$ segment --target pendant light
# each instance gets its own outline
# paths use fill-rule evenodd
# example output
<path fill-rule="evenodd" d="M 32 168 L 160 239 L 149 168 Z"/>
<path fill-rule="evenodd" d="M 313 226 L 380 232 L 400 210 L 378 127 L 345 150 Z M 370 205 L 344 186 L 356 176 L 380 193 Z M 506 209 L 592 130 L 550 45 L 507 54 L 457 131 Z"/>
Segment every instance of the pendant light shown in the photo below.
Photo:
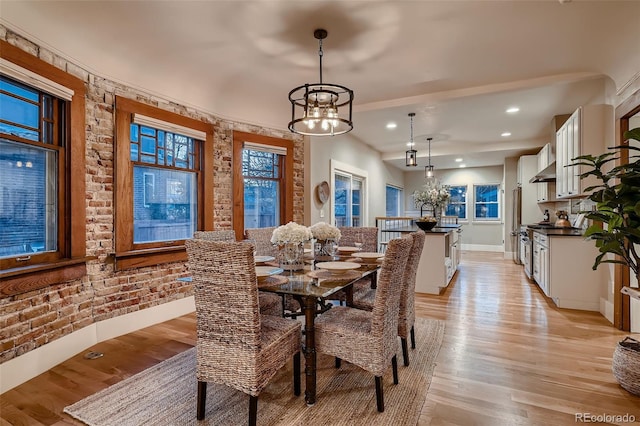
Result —
<path fill-rule="evenodd" d="M 312 136 L 332 136 L 347 133 L 353 129 L 352 114 L 352 107 L 354 95 L 353 91 L 344 86 L 336 84 L 323 83 L 322 74 L 322 60 L 323 56 L 322 41 L 327 37 L 328 33 L 325 29 L 315 29 L 314 36 L 319 42 L 319 69 L 320 83 L 306 84 L 297 87 L 290 91 L 288 96 L 292 106 L 291 121 L 287 124 L 291 132 Z"/>
<path fill-rule="evenodd" d="M 414 148 L 413 131 L 413 118 L 416 114 L 412 112 L 407 115 L 410 117 L 410 140 L 409 145 L 410 149 L 406 151 L 406 167 L 413 166 L 417 166 L 417 152 Z"/>
<path fill-rule="evenodd" d="M 425 172 L 424 176 L 427 181 L 431 181 L 435 180 L 434 166 L 431 163 L 431 144 L 432 138 L 427 138 L 428 144 L 428 164 L 425 168 Z"/>

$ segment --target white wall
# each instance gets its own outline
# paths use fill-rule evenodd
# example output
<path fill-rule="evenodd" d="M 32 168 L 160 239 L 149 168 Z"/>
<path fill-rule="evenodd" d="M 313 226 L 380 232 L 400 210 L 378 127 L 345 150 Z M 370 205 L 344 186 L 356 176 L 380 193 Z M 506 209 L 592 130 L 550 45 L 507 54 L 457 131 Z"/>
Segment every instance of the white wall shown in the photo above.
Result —
<path fill-rule="evenodd" d="M 333 137 L 315 137 L 305 141 L 305 162 L 308 166 L 305 172 L 305 221 L 307 225 L 322 221 L 329 222 L 332 200 L 328 201 L 324 206 L 320 204 L 315 196 L 315 187 L 323 181 L 331 182 L 330 169 L 331 159 L 368 172 L 368 180 L 367 184 L 368 194 L 366 210 L 367 210 L 367 226 L 375 226 L 375 216 L 385 216 L 386 210 L 386 185 L 391 184 L 405 189 L 403 171 L 388 165 L 382 161 L 380 153 L 372 149 L 367 145 L 347 134 Z"/>
<path fill-rule="evenodd" d="M 503 166 L 486 167 L 458 169 L 436 170 L 436 175 L 442 184 L 453 185 L 467 185 L 467 212 L 468 220 L 459 222 L 463 225 L 463 248 L 468 249 L 503 251 L 504 203 L 504 193 L 501 198 L 502 207 L 501 211 L 502 219 L 497 222 L 473 222 L 473 184 L 500 184 L 504 189 L 503 176 Z M 405 210 L 417 211 L 411 195 L 424 184 L 423 172 L 405 172 Z"/>

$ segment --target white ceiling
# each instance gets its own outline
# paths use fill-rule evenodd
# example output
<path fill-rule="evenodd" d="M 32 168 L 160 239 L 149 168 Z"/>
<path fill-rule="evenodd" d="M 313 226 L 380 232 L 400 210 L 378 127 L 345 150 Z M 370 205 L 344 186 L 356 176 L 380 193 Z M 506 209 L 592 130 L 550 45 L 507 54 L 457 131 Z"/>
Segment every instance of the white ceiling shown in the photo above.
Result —
<path fill-rule="evenodd" d="M 381 152 L 382 158 L 404 170 L 404 153 L 410 134 L 408 113 L 415 112 L 414 137 L 419 153 L 419 166 L 426 164 L 427 137 L 433 137 L 432 162 L 437 169 L 457 167 L 453 159 L 461 156 L 468 167 L 501 164 L 504 158 L 534 151 L 551 139 L 551 120 L 554 115 L 569 113 L 586 102 L 602 101 L 605 85 L 614 93 L 640 73 L 640 1 L 535 0 L 531 1 L 275 1 L 0 1 L 0 22 L 97 74 L 227 118 L 286 130 L 291 108 L 286 95 L 294 86 L 318 82 L 318 45 L 312 31 L 322 27 L 330 33 L 324 42 L 323 81 L 347 86 L 355 91 L 353 131 L 349 134 Z M 504 111 L 511 106 L 521 107 L 517 115 L 507 115 Z M 384 127 L 390 120 L 399 126 L 392 132 Z M 508 139 L 499 136 L 504 130 L 513 133 Z"/>

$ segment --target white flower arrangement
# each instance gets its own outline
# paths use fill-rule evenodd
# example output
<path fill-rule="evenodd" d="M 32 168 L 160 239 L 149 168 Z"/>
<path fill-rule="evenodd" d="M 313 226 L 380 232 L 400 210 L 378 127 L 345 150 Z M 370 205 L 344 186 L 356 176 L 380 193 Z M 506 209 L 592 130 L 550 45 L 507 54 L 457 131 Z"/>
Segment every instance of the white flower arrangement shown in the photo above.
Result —
<path fill-rule="evenodd" d="M 444 207 L 448 204 L 450 197 L 450 189 L 448 185 L 441 185 L 437 183 L 431 182 L 426 184 L 419 190 L 414 191 L 413 195 L 415 206 L 420 207 L 426 204 L 431 205 L 433 208 Z"/>
<path fill-rule="evenodd" d="M 319 240 L 333 240 L 337 241 L 341 238 L 341 234 L 339 229 L 332 225 L 328 224 L 324 222 L 318 222 L 310 227 L 313 237 Z"/>
<path fill-rule="evenodd" d="M 290 221 L 288 224 L 280 226 L 273 231 L 271 239 L 271 244 L 282 245 L 289 243 L 299 244 L 309 240 L 312 238 L 312 234 L 309 228 Z"/>

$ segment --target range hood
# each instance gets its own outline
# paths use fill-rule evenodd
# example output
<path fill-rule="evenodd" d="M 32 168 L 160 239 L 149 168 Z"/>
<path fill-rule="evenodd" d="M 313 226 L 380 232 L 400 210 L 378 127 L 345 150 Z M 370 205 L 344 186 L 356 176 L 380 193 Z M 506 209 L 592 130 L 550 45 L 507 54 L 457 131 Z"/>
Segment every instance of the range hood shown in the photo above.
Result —
<path fill-rule="evenodd" d="M 538 173 L 532 178 L 529 181 L 529 183 L 536 183 L 551 182 L 556 180 L 556 163 L 554 162 Z"/>

